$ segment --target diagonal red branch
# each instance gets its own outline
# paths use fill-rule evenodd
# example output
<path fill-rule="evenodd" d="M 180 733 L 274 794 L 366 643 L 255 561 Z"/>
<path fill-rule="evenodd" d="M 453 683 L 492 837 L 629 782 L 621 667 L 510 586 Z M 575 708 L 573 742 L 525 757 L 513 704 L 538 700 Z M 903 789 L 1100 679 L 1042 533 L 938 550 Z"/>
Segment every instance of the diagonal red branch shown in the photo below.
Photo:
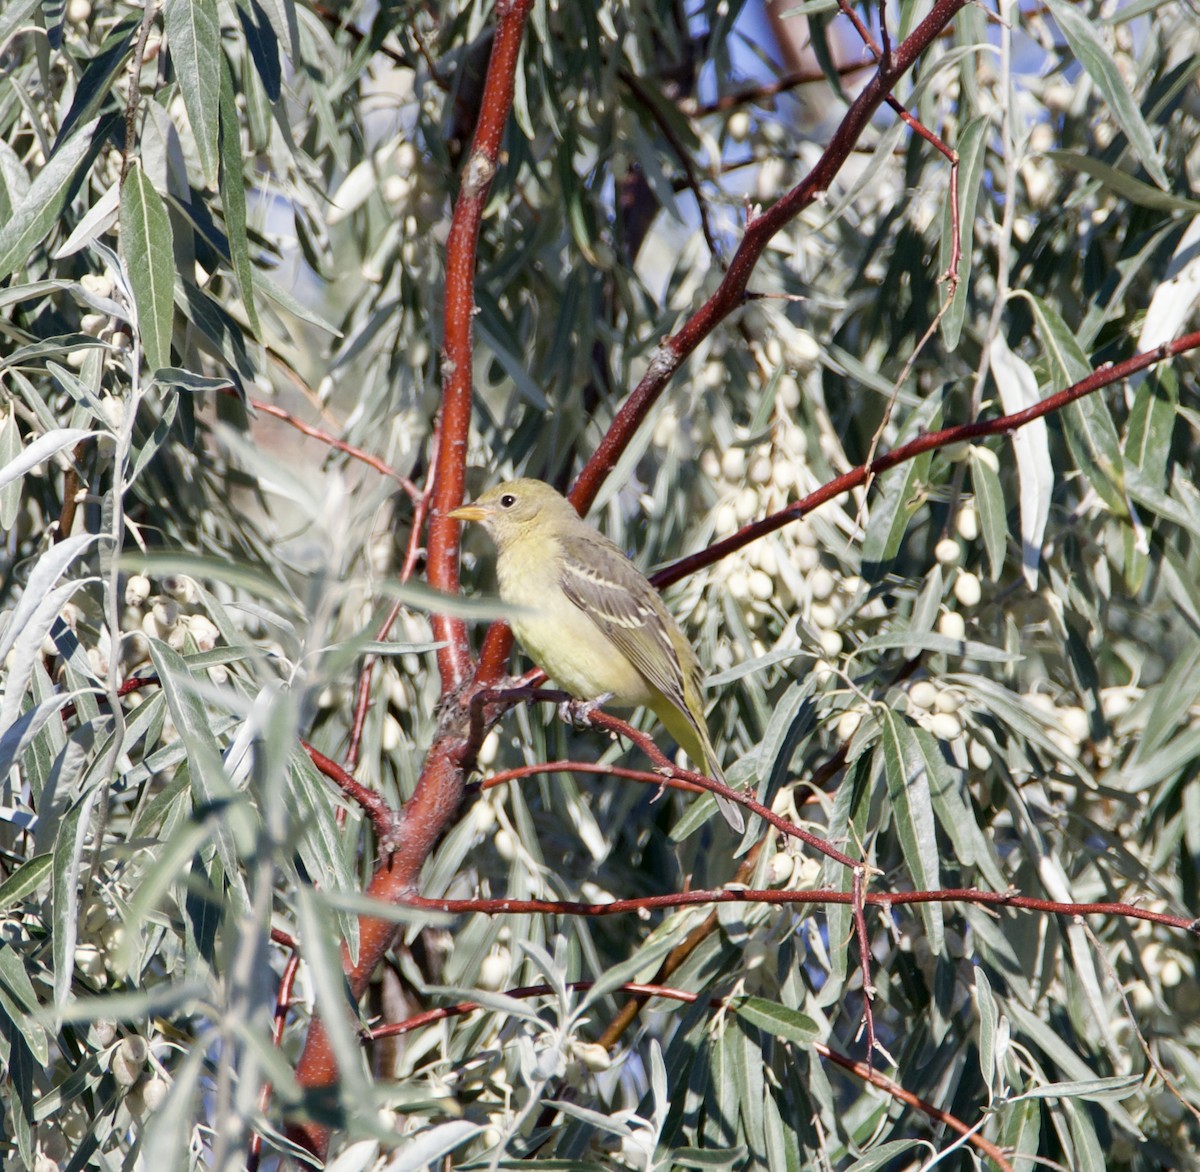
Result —
<path fill-rule="evenodd" d="M 655 402 L 682 362 L 723 319 L 743 303 L 748 283 L 758 261 L 772 237 L 830 186 L 876 111 L 896 84 L 968 0 L 936 0 L 928 15 L 879 68 L 848 109 L 831 142 L 807 177 L 767 210 L 752 218 L 724 277 L 714 293 L 677 333 L 662 341 L 645 374 L 619 412 L 571 491 L 571 499 L 581 512 L 585 511 Z"/>
<path fill-rule="evenodd" d="M 862 485 L 875 476 L 935 448 L 1010 433 L 1035 420 L 1057 412 L 1073 402 L 1169 358 L 1200 347 L 1200 330 L 1109 366 L 1021 411 L 988 420 L 981 420 L 922 434 L 865 465 L 861 465 L 828 482 L 806 497 L 769 516 L 750 524 L 728 537 L 659 571 L 650 579 L 661 589 L 719 560 L 750 543 L 802 517 L 824 503 Z"/>

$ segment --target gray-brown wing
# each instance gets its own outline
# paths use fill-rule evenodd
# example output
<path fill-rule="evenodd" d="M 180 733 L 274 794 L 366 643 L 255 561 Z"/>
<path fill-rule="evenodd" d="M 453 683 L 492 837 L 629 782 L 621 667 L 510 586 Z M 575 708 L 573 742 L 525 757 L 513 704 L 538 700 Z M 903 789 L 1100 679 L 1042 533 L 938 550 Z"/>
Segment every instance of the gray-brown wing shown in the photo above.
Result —
<path fill-rule="evenodd" d="M 588 538 L 564 537 L 559 540 L 563 551 L 561 582 L 565 594 L 605 633 L 653 687 L 684 712 L 689 712 L 684 696 L 684 671 L 689 675 L 698 691 L 702 681 L 702 670 L 694 652 L 678 632 L 678 628 L 651 584 L 618 548 L 605 538 L 596 543 L 589 533 Z"/>

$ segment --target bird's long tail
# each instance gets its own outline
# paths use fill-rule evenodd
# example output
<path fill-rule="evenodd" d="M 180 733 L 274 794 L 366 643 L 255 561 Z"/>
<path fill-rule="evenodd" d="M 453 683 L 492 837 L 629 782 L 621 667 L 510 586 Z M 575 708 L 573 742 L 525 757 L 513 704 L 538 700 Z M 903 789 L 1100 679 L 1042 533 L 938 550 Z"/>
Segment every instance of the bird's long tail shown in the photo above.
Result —
<path fill-rule="evenodd" d="M 688 713 L 665 698 L 652 706 L 660 721 L 676 740 L 696 767 L 702 767 L 706 774 L 716 780 L 725 783 L 723 771 L 705 728 Z M 739 834 L 744 831 L 744 820 L 738 805 L 723 796 L 714 794 L 719 810 L 731 827 Z"/>

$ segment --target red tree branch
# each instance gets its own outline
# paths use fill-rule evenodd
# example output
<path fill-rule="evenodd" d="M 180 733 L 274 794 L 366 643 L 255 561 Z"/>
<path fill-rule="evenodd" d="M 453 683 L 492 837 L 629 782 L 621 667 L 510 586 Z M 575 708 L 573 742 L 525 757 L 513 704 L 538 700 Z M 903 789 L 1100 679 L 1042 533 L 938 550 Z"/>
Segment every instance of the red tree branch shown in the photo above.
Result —
<path fill-rule="evenodd" d="M 968 0 L 937 0 L 927 16 L 878 69 L 852 103 L 830 143 L 807 177 L 767 210 L 749 220 L 741 242 L 720 285 L 704 305 L 690 317 L 680 330 L 662 342 L 641 381 L 626 401 L 572 489 L 571 498 L 579 510 L 585 513 L 612 468 L 681 363 L 722 320 L 743 303 L 748 283 L 762 253 L 774 235 L 828 188 L 846 161 L 877 108 L 889 95 L 892 89 Z"/>
<path fill-rule="evenodd" d="M 546 914 L 595 917 L 688 907 L 704 904 L 750 903 L 793 906 L 812 905 L 854 905 L 855 893 L 826 889 L 803 891 L 737 888 L 689 891 L 596 903 L 562 900 L 518 899 L 432 899 L 412 894 L 402 901 L 409 906 L 458 914 Z M 864 905 L 890 908 L 929 903 L 967 903 L 990 907 L 1004 907 L 1068 916 L 1102 915 L 1144 920 L 1200 936 L 1200 918 L 1175 916 L 1116 902 L 1080 903 L 1053 901 L 1006 892 L 988 892 L 975 889 L 943 889 L 928 891 L 902 892 L 864 892 L 861 898 Z"/>
<path fill-rule="evenodd" d="M 1101 368 L 1088 377 L 1024 410 L 989 420 L 981 420 L 922 434 L 867 464 L 861 465 L 828 482 L 804 498 L 771 515 L 750 524 L 728 537 L 659 571 L 651 579 L 658 588 L 663 588 L 725 557 L 748 544 L 798 519 L 830 500 L 866 483 L 869 479 L 935 448 L 1009 433 L 1033 421 L 1061 410 L 1070 403 L 1169 358 L 1200 347 L 1200 330 L 1115 364 Z"/>
<path fill-rule="evenodd" d="M 472 401 L 472 327 L 477 240 L 486 196 L 495 173 L 501 141 L 511 108 L 515 73 L 524 27 L 533 0 L 496 0 L 496 28 L 476 130 L 448 235 L 442 397 L 428 545 L 428 581 L 433 588 L 456 594 L 459 586 L 458 524 L 444 515 L 463 500 L 466 449 Z M 468 710 L 459 693 L 472 667 L 464 622 L 460 619 L 434 616 L 434 637 L 447 643 L 437 654 L 443 694 L 450 697 L 438 734 L 427 755 L 415 792 L 401 813 L 393 836 L 395 848 L 374 873 L 366 894 L 387 902 L 398 902 L 412 887 L 425 860 L 458 808 L 463 791 L 465 763 L 473 758 L 473 749 L 464 736 Z M 352 997 L 359 999 L 398 931 L 391 921 L 365 916 L 360 919 L 358 963 L 353 963 L 343 946 L 343 963 Z M 338 1077 L 337 1063 L 324 1020 L 314 1015 L 296 1071 L 300 1086 L 313 1089 L 331 1086 Z M 307 1121 L 291 1128 L 292 1138 L 322 1158 L 328 1149 L 329 1129 Z"/>
<path fill-rule="evenodd" d="M 463 502 L 472 395 L 474 288 L 479 232 L 487 196 L 496 172 L 499 150 L 512 105 L 515 73 L 524 27 L 533 0 L 498 0 L 495 7 L 496 29 L 474 138 L 466 162 L 447 240 L 442 367 L 443 384 L 432 514 L 429 522 L 428 581 L 435 589 L 457 594 L 459 587 L 459 524 L 445 515 Z M 465 623 L 460 618 L 433 616 L 434 638 L 447 644 L 437 652 L 443 695 L 452 691 L 468 680 L 472 667 Z"/>

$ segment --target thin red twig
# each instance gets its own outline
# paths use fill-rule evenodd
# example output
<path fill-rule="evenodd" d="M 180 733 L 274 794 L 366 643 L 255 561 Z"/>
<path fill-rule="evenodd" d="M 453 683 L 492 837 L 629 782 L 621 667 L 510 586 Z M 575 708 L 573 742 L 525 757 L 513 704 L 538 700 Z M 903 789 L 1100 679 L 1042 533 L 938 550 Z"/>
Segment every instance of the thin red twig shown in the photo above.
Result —
<path fill-rule="evenodd" d="M 407 906 L 459 914 L 546 914 L 595 917 L 673 909 L 708 904 L 747 903 L 790 906 L 819 905 L 853 905 L 855 893 L 825 889 L 801 891 L 740 888 L 704 889 L 594 903 L 576 901 L 504 898 L 474 899 L 427 898 L 413 893 L 400 900 Z M 1061 915 L 1102 915 L 1144 920 L 1189 933 L 1200 938 L 1200 920 L 1151 911 L 1128 903 L 1107 902 L 1087 903 L 1060 902 L 1019 895 L 1011 891 L 999 893 L 970 889 L 944 889 L 929 891 L 901 892 L 863 892 L 864 905 L 890 908 L 932 903 L 967 903 L 990 907 L 1012 908 Z"/>
<path fill-rule="evenodd" d="M 377 456 L 337 438 L 328 432 L 307 423 L 276 405 L 255 399 L 248 399 L 248 404 L 256 410 L 285 422 L 303 434 L 347 455 L 365 464 L 396 482 L 414 500 L 420 499 L 420 491 L 412 481 L 398 472 Z"/>

